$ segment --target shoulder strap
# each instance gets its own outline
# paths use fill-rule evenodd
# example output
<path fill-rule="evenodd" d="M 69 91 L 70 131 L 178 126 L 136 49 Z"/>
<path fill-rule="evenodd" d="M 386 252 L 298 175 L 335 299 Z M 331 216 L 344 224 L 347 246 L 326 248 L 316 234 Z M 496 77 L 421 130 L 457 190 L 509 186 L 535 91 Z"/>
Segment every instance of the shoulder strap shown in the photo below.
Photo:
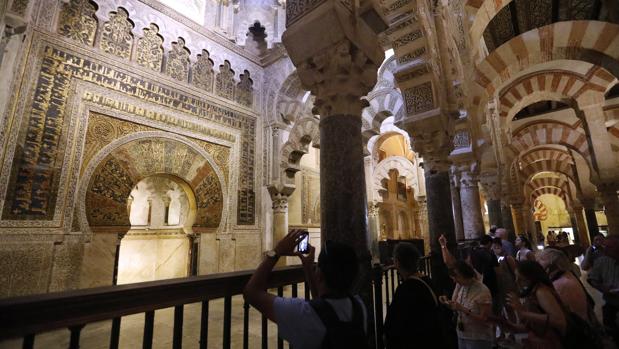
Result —
<path fill-rule="evenodd" d="M 439 304 L 436 295 L 430 286 L 422 279 L 417 277 L 412 277 L 415 279 L 419 281 L 428 289 L 431 294 L 435 304 L 435 306 L 438 306 Z"/>
<path fill-rule="evenodd" d="M 331 327 L 336 323 L 340 321 L 335 311 L 329 303 L 325 300 L 321 298 L 316 298 L 310 301 L 310 305 L 315 311 L 326 328 L 327 330 Z"/>

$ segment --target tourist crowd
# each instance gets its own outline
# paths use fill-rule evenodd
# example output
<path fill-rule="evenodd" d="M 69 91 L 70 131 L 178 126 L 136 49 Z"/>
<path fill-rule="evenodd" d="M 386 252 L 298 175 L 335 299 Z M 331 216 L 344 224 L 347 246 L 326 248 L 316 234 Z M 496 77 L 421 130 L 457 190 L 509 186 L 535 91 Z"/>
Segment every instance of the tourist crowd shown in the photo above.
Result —
<path fill-rule="evenodd" d="M 433 282 L 417 270 L 421 256 L 413 243 L 399 242 L 393 252 L 393 259 L 400 281 L 386 312 L 383 338 L 386 348 L 453 348 L 468 349 L 501 348 L 616 348 L 618 336 L 617 316 L 619 309 L 619 237 L 596 235 L 579 266 L 575 263 L 574 246 L 569 244 L 566 233 L 548 234 L 545 248 L 539 249 L 531 244 L 527 236 L 518 236 L 512 244 L 505 229 L 493 229 L 479 240 L 478 246 L 466 249 L 456 258 L 449 249 L 447 239 L 442 234 L 438 240 L 444 265 L 448 268 L 453 285 L 451 294 L 442 294 Z M 295 252 L 295 247 L 303 238 L 303 231 L 292 231 L 270 251 L 247 285 L 244 293 L 246 300 L 278 325 L 280 336 L 297 348 L 367 348 L 368 333 L 367 310 L 362 298 L 351 294 L 358 273 L 358 261 L 354 250 L 346 245 L 329 241 L 324 244 L 314 269 L 314 248 L 310 246 L 308 253 Z M 313 298 L 310 302 L 295 298 L 276 297 L 265 290 L 266 281 L 280 256 L 295 256 L 301 258 Z M 581 267 L 589 284 L 603 294 L 602 322 L 595 316 L 595 303 L 581 279 Z"/>

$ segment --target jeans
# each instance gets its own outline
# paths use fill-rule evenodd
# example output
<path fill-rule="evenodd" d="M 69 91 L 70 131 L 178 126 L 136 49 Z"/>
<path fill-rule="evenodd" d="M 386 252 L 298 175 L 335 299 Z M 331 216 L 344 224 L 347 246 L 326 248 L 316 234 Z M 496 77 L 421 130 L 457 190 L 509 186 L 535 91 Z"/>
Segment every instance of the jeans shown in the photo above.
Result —
<path fill-rule="evenodd" d="M 458 338 L 458 348 L 461 349 L 492 349 L 493 345 L 492 341 L 484 340 L 476 340 L 470 339 Z"/>

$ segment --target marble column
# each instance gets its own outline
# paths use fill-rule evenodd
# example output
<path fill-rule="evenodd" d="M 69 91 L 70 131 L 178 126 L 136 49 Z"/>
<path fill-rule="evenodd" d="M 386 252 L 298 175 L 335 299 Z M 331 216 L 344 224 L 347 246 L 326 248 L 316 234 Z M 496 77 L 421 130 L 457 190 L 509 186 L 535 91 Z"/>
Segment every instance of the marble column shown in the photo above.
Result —
<path fill-rule="evenodd" d="M 586 247 L 590 246 L 591 242 L 588 234 L 587 225 L 585 220 L 583 207 L 579 206 L 576 206 L 573 208 L 575 221 L 578 229 L 579 242 L 581 246 Z"/>
<path fill-rule="evenodd" d="M 273 247 L 288 233 L 288 196 L 284 195 L 280 193 L 272 193 L 271 196 L 272 200 L 273 218 L 272 225 L 273 229 L 272 231 L 272 235 Z M 279 266 L 286 265 L 286 259 L 281 257 L 277 264 Z"/>
<path fill-rule="evenodd" d="M 568 210 L 568 213 L 570 218 L 570 222 L 573 232 L 574 244 L 580 244 L 580 231 L 577 222 L 576 214 L 574 210 Z"/>
<path fill-rule="evenodd" d="M 527 228 L 526 227 L 523 214 L 523 206 L 524 205 L 516 203 L 518 204 L 512 204 L 511 206 L 511 210 L 512 210 L 511 214 L 513 217 L 514 228 L 514 232 L 515 236 L 517 236 L 525 233 Z"/>
<path fill-rule="evenodd" d="M 441 256 L 441 248 L 437 238 L 443 233 L 447 238 L 449 243 L 449 249 L 455 254 L 456 240 L 453 213 L 451 205 L 451 198 L 450 181 L 447 160 L 427 159 L 424 158 L 424 168 L 427 199 L 427 205 L 432 271 L 433 279 L 440 291 L 448 291 L 451 282 Z"/>
<path fill-rule="evenodd" d="M 379 263 L 380 259 L 379 253 L 378 242 L 380 239 L 380 228 L 379 207 L 377 202 L 373 201 L 368 204 L 368 224 L 370 239 L 370 252 L 372 256 L 372 263 Z"/>
<path fill-rule="evenodd" d="M 489 222 L 490 226 L 502 227 L 503 226 L 501 213 L 501 204 L 500 200 L 496 199 L 492 199 L 494 200 L 487 200 L 486 202 L 488 209 Z"/>
<path fill-rule="evenodd" d="M 451 198 L 454 221 L 455 236 L 458 241 L 465 239 L 462 216 L 462 210 L 460 192 L 460 177 L 458 173 L 452 172 L 452 176 L 450 182 Z"/>
<path fill-rule="evenodd" d="M 619 235 L 619 198 L 617 194 L 617 187 L 613 184 L 607 184 L 605 185 L 598 185 L 597 188 L 601 196 L 602 202 L 604 206 L 604 211 L 607 219 L 608 227 L 608 235 Z"/>
<path fill-rule="evenodd" d="M 501 210 L 502 222 L 503 226 L 502 227 L 506 229 L 508 233 L 508 238 L 511 242 L 515 240 L 515 231 L 514 224 L 511 207 L 506 201 L 501 200 Z"/>
<path fill-rule="evenodd" d="M 503 227 L 501 205 L 501 186 L 496 173 L 488 172 L 490 173 L 482 174 L 480 181 L 486 198 L 486 203 L 488 210 L 488 218 L 490 227 L 494 226 L 499 227 Z"/>
<path fill-rule="evenodd" d="M 594 206 L 589 206 L 591 207 L 586 207 L 584 210 L 587 226 L 589 234 L 589 238 L 592 242 L 594 236 L 598 234 L 599 234 L 599 226 L 596 215 L 595 211 Z"/>
<path fill-rule="evenodd" d="M 537 235 L 537 231 L 534 218 L 533 211 L 531 206 L 525 204 L 522 207 L 522 213 L 524 221 L 524 227 L 527 235 L 533 247 L 537 246 L 538 240 Z"/>
<path fill-rule="evenodd" d="M 460 192 L 462 211 L 462 216 L 465 239 L 477 239 L 484 235 L 484 228 L 482 215 L 479 188 L 479 179 L 477 174 L 469 171 L 465 171 L 461 173 L 460 184 Z"/>

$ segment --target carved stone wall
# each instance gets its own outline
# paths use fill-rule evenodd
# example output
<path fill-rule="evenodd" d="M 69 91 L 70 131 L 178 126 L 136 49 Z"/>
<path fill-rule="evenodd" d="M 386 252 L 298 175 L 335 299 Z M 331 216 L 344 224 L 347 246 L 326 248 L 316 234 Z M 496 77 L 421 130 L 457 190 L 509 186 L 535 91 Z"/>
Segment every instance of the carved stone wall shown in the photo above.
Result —
<path fill-rule="evenodd" d="M 110 284 L 113 264 L 117 230 L 106 236 L 93 227 L 124 227 L 127 222 L 127 196 L 135 182 L 155 172 L 179 177 L 196 193 L 197 213 L 194 231 L 201 234 L 200 273 L 253 267 L 261 255 L 260 222 L 256 220 L 256 178 L 261 178 L 256 153 L 261 151 L 262 143 L 255 130 L 263 127 L 256 111 L 260 108 L 259 88 L 262 75 L 255 64 L 231 51 L 219 52 L 220 46 L 195 41 L 188 45 L 181 40 L 169 41 L 169 19 L 160 20 L 166 16 L 149 16 L 149 22 L 135 16 L 142 3 L 131 0 L 126 2 L 127 8 L 119 8 L 115 1 L 72 0 L 67 2 L 43 1 L 34 5 L 33 13 L 38 14 L 25 41 L 10 108 L 0 119 L 0 142 L 7 145 L 0 157 L 0 191 L 3 195 L 0 205 L 0 261 L 5 267 L 0 273 L 4 285 L 0 297 Z M 223 61 L 209 52 L 229 58 L 226 102 L 212 95 L 215 82 L 214 65 Z M 241 94 L 235 96 L 236 82 L 232 65 L 240 63 L 242 74 L 238 87 Z M 210 50 L 187 50 L 202 44 Z M 236 239 L 237 232 L 246 238 Z M 219 254 L 220 249 L 233 252 Z M 196 33 L 187 36 L 195 39 Z"/>

